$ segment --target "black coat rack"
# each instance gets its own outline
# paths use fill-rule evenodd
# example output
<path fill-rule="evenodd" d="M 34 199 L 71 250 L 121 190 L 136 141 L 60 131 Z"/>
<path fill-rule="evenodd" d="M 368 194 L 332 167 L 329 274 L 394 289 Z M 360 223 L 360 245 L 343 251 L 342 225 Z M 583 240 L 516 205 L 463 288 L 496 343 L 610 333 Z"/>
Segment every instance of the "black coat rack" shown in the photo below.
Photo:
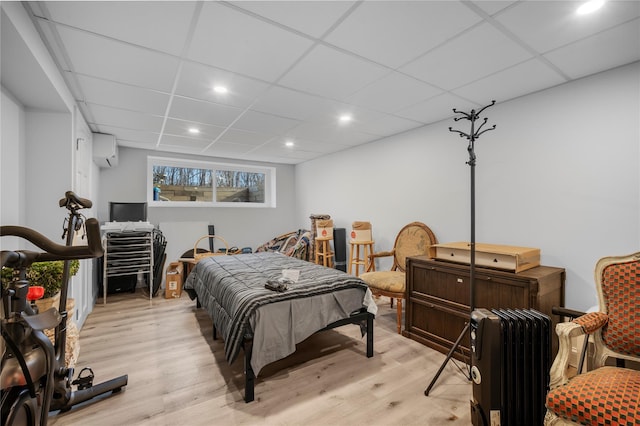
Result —
<path fill-rule="evenodd" d="M 489 128 L 483 129 L 488 120 L 485 116 L 478 128 L 475 127 L 476 121 L 480 119 L 480 114 L 486 109 L 495 104 L 495 99 L 490 104 L 483 107 L 477 111 L 473 109 L 468 113 L 460 111 L 454 108 L 452 112 L 462 115 L 454 118 L 454 122 L 464 119 L 471 121 L 471 128 L 469 134 L 449 127 L 449 131 L 458 133 L 460 137 L 466 138 L 469 142 L 467 149 L 470 159 L 466 162 L 470 167 L 470 234 L 470 310 L 472 313 L 475 308 L 475 169 L 476 163 L 475 146 L 475 142 L 483 133 L 496 129 L 496 124 Z M 430 391 L 465 335 L 469 331 L 470 321 L 467 321 L 464 328 L 449 352 L 447 356 L 424 393 L 427 397 Z M 471 378 L 470 369 L 467 377 Z"/>

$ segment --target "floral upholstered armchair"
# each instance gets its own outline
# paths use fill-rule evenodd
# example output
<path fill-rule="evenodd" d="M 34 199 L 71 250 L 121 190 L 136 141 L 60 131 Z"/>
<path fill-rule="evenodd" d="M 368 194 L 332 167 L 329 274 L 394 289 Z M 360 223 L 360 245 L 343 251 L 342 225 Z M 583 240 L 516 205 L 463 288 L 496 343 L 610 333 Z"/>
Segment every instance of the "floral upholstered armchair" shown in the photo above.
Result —
<path fill-rule="evenodd" d="M 640 371 L 616 366 L 604 366 L 607 358 L 640 362 L 640 252 L 626 256 L 604 257 L 596 263 L 595 278 L 599 301 L 599 311 L 586 314 L 571 321 L 558 324 L 556 328 L 560 344 L 559 351 L 550 371 L 550 390 L 546 399 L 547 412 L 544 425 L 582 424 L 587 425 L 640 425 Z M 569 378 L 567 374 L 568 359 L 571 351 L 571 338 L 585 334 L 593 335 L 595 351 L 593 370 Z"/>

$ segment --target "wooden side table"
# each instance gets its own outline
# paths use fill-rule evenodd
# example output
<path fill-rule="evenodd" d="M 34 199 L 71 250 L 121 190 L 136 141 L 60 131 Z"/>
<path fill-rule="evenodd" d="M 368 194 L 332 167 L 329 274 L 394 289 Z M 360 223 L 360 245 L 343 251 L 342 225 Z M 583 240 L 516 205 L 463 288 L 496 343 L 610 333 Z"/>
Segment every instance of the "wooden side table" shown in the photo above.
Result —
<path fill-rule="evenodd" d="M 184 270 L 183 271 L 184 276 L 182 277 L 184 282 L 190 273 L 197 263 L 198 261 L 193 258 L 179 258 L 178 261 L 183 263 Z"/>
<path fill-rule="evenodd" d="M 330 241 L 333 239 L 330 237 L 326 238 L 320 237 L 316 237 L 314 241 L 315 241 L 315 263 L 321 265 L 328 267 L 332 267 L 333 261 L 333 253 L 331 250 Z"/>
<path fill-rule="evenodd" d="M 353 267 L 355 266 L 355 276 L 359 276 L 359 269 L 361 265 L 364 272 L 375 271 L 375 263 L 373 263 L 370 256 L 373 254 L 373 249 L 374 241 L 360 241 L 350 240 L 350 256 L 348 273 L 352 274 Z M 361 255 L 361 247 L 362 249 L 362 258 Z"/>

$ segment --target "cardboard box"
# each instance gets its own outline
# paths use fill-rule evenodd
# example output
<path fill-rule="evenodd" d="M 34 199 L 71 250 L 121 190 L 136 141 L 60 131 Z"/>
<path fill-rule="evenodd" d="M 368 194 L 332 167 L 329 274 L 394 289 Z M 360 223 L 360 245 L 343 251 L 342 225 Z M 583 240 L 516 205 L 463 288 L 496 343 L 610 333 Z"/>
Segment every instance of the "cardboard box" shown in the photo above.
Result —
<path fill-rule="evenodd" d="M 322 239 L 333 239 L 333 220 L 329 219 L 325 220 L 319 220 L 316 222 L 317 226 L 317 238 Z"/>
<path fill-rule="evenodd" d="M 476 266 L 512 271 L 518 273 L 536 267 L 540 265 L 540 249 L 535 248 L 476 243 L 475 246 L 475 262 Z M 457 263 L 470 264 L 471 248 L 469 242 L 455 242 L 453 243 L 437 244 L 430 246 L 430 256 L 435 259 Z"/>
<path fill-rule="evenodd" d="M 371 226 L 370 222 L 353 222 L 352 226 L 352 230 L 350 236 L 352 241 L 357 242 L 367 242 L 372 241 L 372 237 Z"/>
<path fill-rule="evenodd" d="M 169 299 L 181 297 L 183 281 L 183 266 L 181 262 L 171 262 L 169 266 L 167 267 L 165 285 L 165 298 Z"/>

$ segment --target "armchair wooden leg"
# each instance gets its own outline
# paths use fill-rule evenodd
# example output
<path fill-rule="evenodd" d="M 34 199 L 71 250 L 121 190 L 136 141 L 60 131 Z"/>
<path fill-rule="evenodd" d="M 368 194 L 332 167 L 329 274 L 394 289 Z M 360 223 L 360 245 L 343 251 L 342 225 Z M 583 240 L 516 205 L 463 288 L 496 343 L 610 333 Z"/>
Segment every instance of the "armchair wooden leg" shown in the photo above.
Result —
<path fill-rule="evenodd" d="M 398 334 L 401 334 L 402 311 L 402 299 L 398 297 L 397 302 L 397 330 Z"/>

